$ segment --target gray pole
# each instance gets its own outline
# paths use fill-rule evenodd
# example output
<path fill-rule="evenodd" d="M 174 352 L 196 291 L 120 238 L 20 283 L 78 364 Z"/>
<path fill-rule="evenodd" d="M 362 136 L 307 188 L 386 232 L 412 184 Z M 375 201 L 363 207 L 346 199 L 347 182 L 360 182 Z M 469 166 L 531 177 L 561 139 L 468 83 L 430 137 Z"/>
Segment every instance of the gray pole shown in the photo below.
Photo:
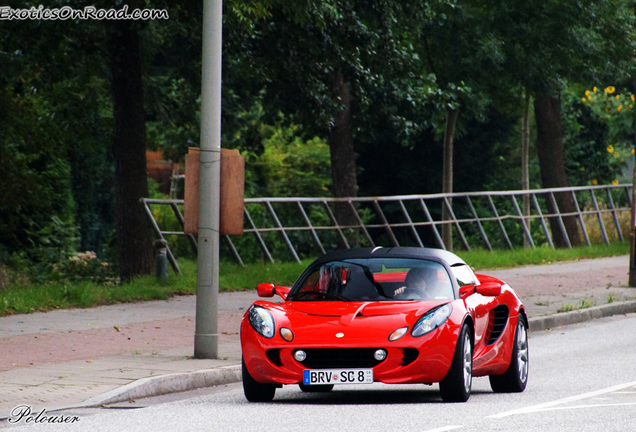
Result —
<path fill-rule="evenodd" d="M 218 359 L 218 332 L 217 323 L 219 256 L 219 205 L 221 132 L 221 80 L 222 0 L 204 0 L 203 23 L 202 76 L 201 121 L 199 208 L 198 261 L 195 343 L 194 358 Z"/>

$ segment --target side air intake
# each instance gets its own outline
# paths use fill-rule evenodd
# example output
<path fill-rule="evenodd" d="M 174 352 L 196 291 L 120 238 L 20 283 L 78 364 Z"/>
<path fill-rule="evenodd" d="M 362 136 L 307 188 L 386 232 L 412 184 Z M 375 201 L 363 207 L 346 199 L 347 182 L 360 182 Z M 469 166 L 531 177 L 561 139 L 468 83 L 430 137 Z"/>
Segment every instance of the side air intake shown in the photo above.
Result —
<path fill-rule="evenodd" d="M 489 328 L 489 334 L 487 342 L 487 345 L 492 345 L 499 339 L 503 332 L 506 326 L 508 320 L 509 312 L 509 308 L 505 305 L 499 305 L 492 310 L 489 317 L 488 330 Z"/>

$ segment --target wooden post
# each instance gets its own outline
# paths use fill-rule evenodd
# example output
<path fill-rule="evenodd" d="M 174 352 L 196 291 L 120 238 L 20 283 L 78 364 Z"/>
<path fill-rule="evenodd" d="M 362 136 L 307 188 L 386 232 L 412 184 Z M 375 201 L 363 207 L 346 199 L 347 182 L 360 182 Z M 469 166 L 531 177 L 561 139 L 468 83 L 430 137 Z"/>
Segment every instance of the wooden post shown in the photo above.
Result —
<path fill-rule="evenodd" d="M 238 150 L 221 149 L 220 208 L 220 235 L 243 235 L 244 199 L 244 170 L 245 158 L 239 154 Z M 191 148 L 186 157 L 186 166 L 184 200 L 184 233 L 189 234 L 197 234 L 199 225 L 199 213 L 198 209 L 199 197 L 199 148 Z"/>

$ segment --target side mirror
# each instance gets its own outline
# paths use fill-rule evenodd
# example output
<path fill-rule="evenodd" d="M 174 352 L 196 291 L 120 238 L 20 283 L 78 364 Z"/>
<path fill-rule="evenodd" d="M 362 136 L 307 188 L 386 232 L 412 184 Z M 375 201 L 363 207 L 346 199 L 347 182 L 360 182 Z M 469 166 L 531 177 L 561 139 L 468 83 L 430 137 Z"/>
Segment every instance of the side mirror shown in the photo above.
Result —
<path fill-rule="evenodd" d="M 271 297 L 275 294 L 276 288 L 274 284 L 268 283 L 262 283 L 257 286 L 257 293 L 259 297 Z"/>
<path fill-rule="evenodd" d="M 476 289 L 475 285 L 468 285 L 460 287 L 459 291 L 460 293 L 460 297 L 463 298 L 467 297 L 472 294 L 476 293 Z"/>
<path fill-rule="evenodd" d="M 291 289 L 290 287 L 276 286 L 270 283 L 262 283 L 257 286 L 257 293 L 259 297 L 264 297 L 266 298 L 273 297 L 275 293 L 285 300 Z"/>
<path fill-rule="evenodd" d="M 502 291 L 500 283 L 494 282 L 484 282 L 476 287 L 476 292 L 484 296 L 495 297 L 500 295 Z"/>

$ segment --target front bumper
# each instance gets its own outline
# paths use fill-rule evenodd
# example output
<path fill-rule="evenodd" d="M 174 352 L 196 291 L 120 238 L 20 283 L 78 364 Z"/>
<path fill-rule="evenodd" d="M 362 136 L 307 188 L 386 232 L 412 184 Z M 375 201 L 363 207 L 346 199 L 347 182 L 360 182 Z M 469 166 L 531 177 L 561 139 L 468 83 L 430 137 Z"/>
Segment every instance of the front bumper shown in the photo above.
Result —
<path fill-rule="evenodd" d="M 251 376 L 260 383 L 293 384 L 302 383 L 303 371 L 307 369 L 318 369 L 310 361 L 300 362 L 293 357 L 293 353 L 298 349 L 321 352 L 328 349 L 330 360 L 324 364 L 324 368 L 349 368 L 372 367 L 374 371 L 374 381 L 390 384 L 403 383 L 432 383 L 441 381 L 447 374 L 451 364 L 459 332 L 450 325 L 442 326 L 431 333 L 415 339 L 409 334 L 394 342 L 390 342 L 386 339 L 370 338 L 339 344 L 330 341 L 317 339 L 295 340 L 289 343 L 277 338 L 267 339 L 259 335 L 244 320 L 241 330 L 241 342 L 244 361 Z M 379 348 L 385 349 L 387 353 L 386 359 L 373 365 L 357 363 L 361 350 L 372 352 Z"/>

